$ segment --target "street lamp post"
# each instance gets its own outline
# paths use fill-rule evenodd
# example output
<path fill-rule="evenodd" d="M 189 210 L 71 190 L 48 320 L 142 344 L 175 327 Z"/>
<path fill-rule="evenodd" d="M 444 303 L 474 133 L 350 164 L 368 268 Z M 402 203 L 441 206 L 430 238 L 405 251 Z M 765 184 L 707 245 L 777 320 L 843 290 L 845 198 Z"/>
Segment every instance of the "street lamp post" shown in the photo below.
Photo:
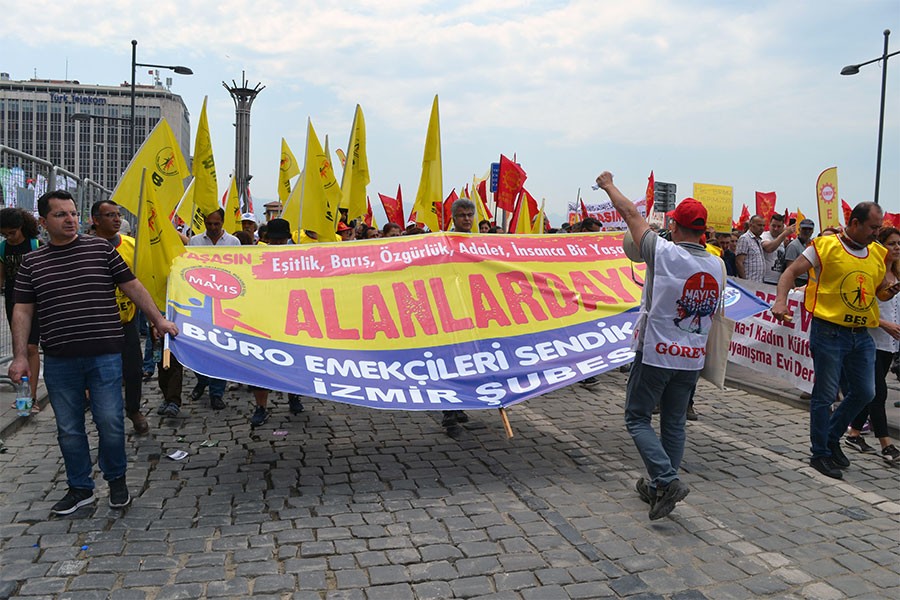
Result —
<path fill-rule="evenodd" d="M 137 40 L 132 40 L 131 80 L 130 97 L 131 104 L 130 127 L 130 157 L 133 158 L 135 151 L 135 137 L 136 125 L 135 114 L 136 92 L 136 67 L 141 66 L 141 67 L 160 68 L 174 71 L 175 73 L 183 75 L 192 75 L 193 71 L 189 67 L 181 66 L 163 65 L 140 63 L 136 63 L 136 54 Z"/>
<path fill-rule="evenodd" d="M 887 66 L 887 62 L 890 57 L 900 54 L 900 51 L 898 51 L 888 54 L 890 30 L 886 28 L 883 33 L 884 37 L 884 46 L 883 55 L 877 58 L 861 63 L 844 67 L 841 71 L 841 75 L 854 75 L 858 73 L 860 67 L 877 62 L 883 61 L 882 70 L 881 96 L 877 152 L 876 165 L 876 172 L 874 196 L 874 201 L 877 205 L 879 201 L 880 180 L 882 156 L 885 102 L 886 90 Z"/>

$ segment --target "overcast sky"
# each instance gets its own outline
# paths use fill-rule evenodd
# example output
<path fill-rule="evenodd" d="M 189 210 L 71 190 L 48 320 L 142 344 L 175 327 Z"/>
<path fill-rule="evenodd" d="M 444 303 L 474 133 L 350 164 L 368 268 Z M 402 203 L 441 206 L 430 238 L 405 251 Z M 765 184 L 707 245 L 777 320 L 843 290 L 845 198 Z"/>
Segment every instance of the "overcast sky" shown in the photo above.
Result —
<path fill-rule="evenodd" d="M 366 116 L 371 182 L 368 195 L 393 194 L 401 183 L 407 212 L 415 197 L 431 100 L 439 94 L 445 194 L 483 174 L 501 153 L 516 157 L 528 174 L 526 187 L 538 199 L 545 197 L 554 226 L 579 190 L 588 201 L 600 194 L 589 187 L 600 170 L 610 170 L 626 196 L 641 197 L 651 169 L 658 180 L 677 183 L 679 199 L 691 195 L 693 182 L 733 185 L 736 217 L 743 201 L 753 209 L 754 191 L 777 191 L 779 207 L 815 215 L 815 180 L 823 168 L 838 165 L 840 196 L 852 204 L 873 198 L 881 79 L 881 63 L 864 66 L 856 77 L 840 76 L 841 67 L 881 56 L 884 28 L 892 29 L 892 50 L 900 49 L 900 3 L 896 0 L 725 1 L 500 0 L 482 1 L 370 0 L 321 3 L 304 0 L 207 0 L 132 2 L 122 0 L 28 1 L 0 0 L 6 24 L 0 43 L 0 69 L 15 79 L 76 79 L 83 83 L 114 85 L 130 79 L 131 39 L 138 39 L 138 62 L 188 65 L 196 75 L 174 76 L 173 91 L 184 97 L 195 130 L 204 94 L 209 96 L 209 115 L 220 187 L 224 189 L 234 161 L 234 104 L 221 83 L 242 77 L 266 86 L 252 107 L 251 186 L 258 213 L 265 201 L 275 199 L 281 136 L 302 162 L 308 117 L 333 149 L 346 147 L 355 104 L 360 103 Z M 889 62 L 880 202 L 890 211 L 900 211 L 900 55 Z M 138 82 L 150 85 L 152 77 L 139 68 Z"/>

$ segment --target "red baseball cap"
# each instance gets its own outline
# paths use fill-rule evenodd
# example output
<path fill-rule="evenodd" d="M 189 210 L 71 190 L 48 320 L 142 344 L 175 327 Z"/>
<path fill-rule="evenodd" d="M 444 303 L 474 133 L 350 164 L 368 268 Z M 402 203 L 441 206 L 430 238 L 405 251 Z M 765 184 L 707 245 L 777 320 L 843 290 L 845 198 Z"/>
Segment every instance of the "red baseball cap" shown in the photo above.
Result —
<path fill-rule="evenodd" d="M 706 231 L 707 209 L 698 201 L 689 197 L 682 200 L 678 205 L 675 210 L 668 212 L 667 216 L 671 218 L 682 227 L 697 231 Z"/>

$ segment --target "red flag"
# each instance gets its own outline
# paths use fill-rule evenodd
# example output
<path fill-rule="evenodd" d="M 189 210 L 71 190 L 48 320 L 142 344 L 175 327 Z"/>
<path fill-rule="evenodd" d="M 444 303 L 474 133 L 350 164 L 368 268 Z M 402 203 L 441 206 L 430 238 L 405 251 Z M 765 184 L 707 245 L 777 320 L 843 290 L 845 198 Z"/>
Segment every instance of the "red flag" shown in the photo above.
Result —
<path fill-rule="evenodd" d="M 746 204 L 742 204 L 742 210 L 737 223 L 737 228 L 743 230 L 749 221 L 751 217 L 749 210 Z"/>
<path fill-rule="evenodd" d="M 495 200 L 497 208 L 509 211 L 513 211 L 515 207 L 515 201 L 527 177 L 524 170 L 518 165 L 501 154 L 497 190 L 495 196 Z"/>
<path fill-rule="evenodd" d="M 776 211 L 776 192 L 756 192 L 756 213 L 764 218 L 766 223 L 766 229 L 768 229 L 768 224 L 772 216 Z"/>
<path fill-rule="evenodd" d="M 245 196 L 246 196 L 248 209 L 247 212 L 254 212 L 252 197 L 249 186 L 247 186 Z"/>
<path fill-rule="evenodd" d="M 581 219 L 584 220 L 588 218 L 589 216 L 586 206 L 583 201 L 584 200 L 579 200 L 580 204 L 581 212 Z"/>
<path fill-rule="evenodd" d="M 841 199 L 841 205 L 844 217 L 844 226 L 846 227 L 849 223 L 851 216 L 852 208 L 847 204 L 845 200 Z"/>
<path fill-rule="evenodd" d="M 648 179 L 648 184 L 645 193 L 645 197 L 647 214 L 650 213 L 654 203 L 655 194 L 654 192 L 655 184 L 655 180 L 653 171 L 652 170 Z"/>
<path fill-rule="evenodd" d="M 406 223 L 403 222 L 403 211 L 401 202 L 397 199 L 379 193 L 378 195 L 380 199 L 386 215 L 388 222 L 398 223 L 402 226 Z"/>
<path fill-rule="evenodd" d="M 892 227 L 900 229 L 900 213 L 896 213 L 884 212 L 883 222 L 883 226 L 888 227 Z"/>
<path fill-rule="evenodd" d="M 373 222 L 373 213 L 371 204 L 370 200 L 367 195 L 367 211 L 364 217 L 364 221 L 368 226 L 372 226 Z"/>
<path fill-rule="evenodd" d="M 484 207 L 487 208 L 487 179 L 482 179 L 478 184 L 478 195 L 481 196 L 481 201 L 484 202 Z M 492 213 L 488 209 L 488 214 Z"/>
<path fill-rule="evenodd" d="M 517 207 L 519 202 L 526 201 L 529 214 L 533 219 L 538 213 L 539 209 L 536 201 L 529 192 L 522 187 L 520 197 L 517 203 Z M 517 223 L 520 211 L 516 209 L 512 214 L 509 225 L 508 230 L 509 233 L 515 233 L 517 228 Z M 531 226 L 529 222 L 529 230 Z"/>
<path fill-rule="evenodd" d="M 459 197 L 454 188 L 453 188 L 447 198 L 443 202 L 443 210 L 438 210 L 438 215 L 442 215 L 442 230 L 448 231 L 452 225 L 452 205 Z"/>

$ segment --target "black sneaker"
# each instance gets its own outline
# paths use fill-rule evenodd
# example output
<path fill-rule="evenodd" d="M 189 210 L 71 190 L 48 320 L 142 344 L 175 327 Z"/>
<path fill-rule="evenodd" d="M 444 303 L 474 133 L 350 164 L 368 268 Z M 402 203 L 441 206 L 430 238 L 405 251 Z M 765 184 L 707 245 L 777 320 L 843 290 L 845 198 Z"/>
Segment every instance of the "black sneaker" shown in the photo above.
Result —
<path fill-rule="evenodd" d="M 222 397 L 220 396 L 215 396 L 210 398 L 210 403 L 211 407 L 215 410 L 223 410 L 226 406 Z"/>
<path fill-rule="evenodd" d="M 163 401 L 157 409 L 157 414 L 161 416 L 165 416 L 168 403 Z"/>
<path fill-rule="evenodd" d="M 583 387 L 587 388 L 591 388 L 596 386 L 600 384 L 600 380 L 595 376 L 589 376 L 580 382 Z"/>
<path fill-rule="evenodd" d="M 70 488 L 65 496 L 52 507 L 50 513 L 58 515 L 67 515 L 72 513 L 82 507 L 91 504 L 96 500 L 92 489 Z"/>
<path fill-rule="evenodd" d="M 656 500 L 651 505 L 648 517 L 652 520 L 657 520 L 670 514 L 675 507 L 676 504 L 686 498 L 690 491 L 687 485 L 675 479 L 664 488 L 657 488 Z"/>
<path fill-rule="evenodd" d="M 443 411 L 441 426 L 445 428 L 448 428 L 453 426 L 457 426 L 457 411 Z"/>
<path fill-rule="evenodd" d="M 305 410 L 299 395 L 295 394 L 288 394 L 289 407 L 290 413 L 296 415 L 301 413 Z"/>
<path fill-rule="evenodd" d="M 825 476 L 836 479 L 842 479 L 843 474 L 839 468 L 834 463 L 831 457 L 817 457 L 810 459 L 810 465 Z"/>
<path fill-rule="evenodd" d="M 858 435 L 856 436 L 846 436 L 844 439 L 846 445 L 862 453 L 874 453 L 876 449 L 867 444 L 864 438 Z"/>
<path fill-rule="evenodd" d="M 833 443 L 829 443 L 828 447 L 831 452 L 831 458 L 833 463 L 840 468 L 848 468 L 850 465 L 850 461 L 843 452 L 839 440 Z"/>
<path fill-rule="evenodd" d="M 257 406 L 250 420 L 251 427 L 257 427 L 262 425 L 269 419 L 270 413 L 266 408 L 261 406 Z"/>
<path fill-rule="evenodd" d="M 651 505 L 652 507 L 656 499 L 655 493 L 650 489 L 648 481 L 645 478 L 641 477 L 635 482 L 635 489 L 642 501 Z"/>
<path fill-rule="evenodd" d="M 109 482 L 110 493 L 108 502 L 110 507 L 116 509 L 123 508 L 129 505 L 131 501 L 131 497 L 127 487 L 126 479 L 124 476 Z"/>
<path fill-rule="evenodd" d="M 165 408 L 164 415 L 168 417 L 176 417 L 180 412 L 180 408 L 177 404 L 173 403 L 166 403 Z"/>
<path fill-rule="evenodd" d="M 205 390 L 205 385 L 197 383 L 190 393 L 189 396 L 192 401 L 196 401 L 201 398 Z"/>
<path fill-rule="evenodd" d="M 888 464 L 893 465 L 900 463 L 900 451 L 892 444 L 882 449 L 881 454 L 883 458 Z"/>
<path fill-rule="evenodd" d="M 689 405 L 686 412 L 686 419 L 689 421 L 698 421 L 698 415 L 694 409 L 693 405 Z"/>

